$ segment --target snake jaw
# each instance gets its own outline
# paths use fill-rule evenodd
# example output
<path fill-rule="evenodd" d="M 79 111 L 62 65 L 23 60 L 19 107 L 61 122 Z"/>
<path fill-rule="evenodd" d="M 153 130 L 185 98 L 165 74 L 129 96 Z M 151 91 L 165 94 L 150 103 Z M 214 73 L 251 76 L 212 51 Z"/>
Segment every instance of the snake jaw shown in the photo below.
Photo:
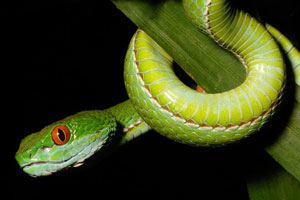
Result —
<path fill-rule="evenodd" d="M 43 176 L 47 176 L 59 171 L 64 170 L 71 167 L 78 167 L 84 164 L 84 160 L 78 161 L 65 167 L 64 165 L 62 164 L 68 162 L 71 158 L 70 159 L 61 161 L 42 161 L 27 163 L 23 164 L 20 166 L 23 170 L 25 172 L 29 174 L 30 176 L 35 177 Z M 40 174 L 33 174 L 32 171 L 35 168 L 44 168 L 42 167 L 48 165 L 46 166 L 53 165 L 60 165 L 64 166 L 60 169 L 56 168 L 56 170 L 45 170 Z"/>
<path fill-rule="evenodd" d="M 29 175 L 33 177 L 44 176 L 50 175 L 55 172 L 53 171 L 44 170 L 42 174 L 35 174 L 31 173 L 32 169 L 36 168 L 40 168 L 46 165 L 57 164 L 55 165 L 60 164 L 61 164 L 65 161 L 52 162 L 48 161 L 38 161 L 40 162 L 35 162 L 27 163 L 23 165 L 21 165 L 21 169 L 22 168 L 24 172 L 28 173 Z"/>
<path fill-rule="evenodd" d="M 68 162 L 71 158 L 70 159 L 62 161 L 42 161 L 27 163 L 20 166 L 23 170 L 25 172 L 31 176 L 33 177 L 46 176 L 50 175 L 54 173 L 71 167 L 78 167 L 84 164 L 82 160 L 82 162 L 76 162 L 67 166 L 64 166 L 64 163 Z M 56 165 L 56 166 L 60 165 L 64 167 L 60 168 L 54 168 L 53 170 L 49 169 L 48 170 L 46 169 L 40 173 L 39 174 L 33 173 L 31 172 L 36 168 L 43 168 L 43 166 L 50 166 L 52 165 Z"/>

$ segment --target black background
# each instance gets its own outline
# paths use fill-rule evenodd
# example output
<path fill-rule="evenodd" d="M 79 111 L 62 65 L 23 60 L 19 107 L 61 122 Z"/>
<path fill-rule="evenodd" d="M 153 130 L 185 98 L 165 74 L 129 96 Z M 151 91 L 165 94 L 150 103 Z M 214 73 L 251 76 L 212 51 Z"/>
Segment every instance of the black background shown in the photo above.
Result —
<path fill-rule="evenodd" d="M 78 0 L 52 1 L 32 1 L 18 1 L 2 6 L 2 38 L 5 43 L 3 58 L 9 62 L 2 67 L 10 69 L 9 78 L 3 73 L 2 79 L 7 78 L 4 84 L 5 96 L 14 106 L 7 118 L 13 124 L 9 126 L 7 148 L 3 151 L 9 160 L 3 165 L 9 169 L 3 175 L 6 189 L 5 199 L 44 199 L 81 198 L 86 199 L 97 198 L 102 199 L 121 198 L 158 199 L 162 198 L 179 199 L 189 199 L 193 198 L 204 199 L 248 199 L 246 181 L 248 177 L 267 175 L 275 164 L 271 158 L 263 152 L 261 145 L 255 140 L 223 148 L 212 149 L 187 147 L 169 140 L 152 131 L 123 146 L 101 161 L 93 160 L 83 167 L 45 178 L 32 178 L 21 171 L 14 159 L 14 155 L 22 138 L 30 133 L 37 131 L 46 125 L 72 114 L 85 110 L 106 108 L 126 100 L 127 96 L 123 82 L 123 62 L 129 41 L 137 27 L 109 1 L 82 1 Z M 296 5 L 296 0 L 287 0 L 283 2 L 279 0 L 248 0 L 243 2 L 235 0 L 234 4 L 260 17 L 264 21 L 271 23 L 281 30 L 300 48 L 300 35 L 298 30 L 300 7 Z"/>

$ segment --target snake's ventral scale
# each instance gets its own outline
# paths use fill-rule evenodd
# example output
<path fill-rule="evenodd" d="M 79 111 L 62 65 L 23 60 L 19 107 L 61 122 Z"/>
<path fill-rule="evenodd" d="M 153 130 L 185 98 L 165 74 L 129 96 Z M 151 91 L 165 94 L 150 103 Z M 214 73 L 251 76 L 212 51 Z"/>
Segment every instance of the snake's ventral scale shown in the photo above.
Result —
<path fill-rule="evenodd" d="M 117 105 L 102 111 L 84 111 L 54 123 L 46 127 L 39 132 L 32 134 L 23 139 L 16 155 L 16 159 L 25 172 L 32 176 L 45 176 L 71 166 L 77 166 L 109 142 L 112 137 L 121 134 L 122 139 L 120 145 L 152 128 L 161 134 L 175 141 L 194 146 L 218 146 L 228 144 L 243 139 L 258 130 L 274 112 L 281 98 L 285 83 L 285 66 L 282 55 L 276 41 L 280 44 L 290 60 L 295 76 L 296 83 L 300 86 L 300 54 L 292 44 L 280 32 L 270 25 L 264 26 L 248 14 L 242 11 L 232 9 L 226 0 L 183 0 L 183 6 L 187 17 L 203 32 L 213 39 L 222 47 L 230 51 L 240 59 L 247 71 L 247 78 L 240 86 L 225 92 L 213 94 L 196 91 L 183 84 L 177 77 L 172 68 L 172 58 L 154 41 L 142 30 L 137 30 L 130 43 L 126 56 L 124 74 L 126 88 L 130 99 Z M 117 124 L 121 124 L 122 130 L 118 130 Z"/>

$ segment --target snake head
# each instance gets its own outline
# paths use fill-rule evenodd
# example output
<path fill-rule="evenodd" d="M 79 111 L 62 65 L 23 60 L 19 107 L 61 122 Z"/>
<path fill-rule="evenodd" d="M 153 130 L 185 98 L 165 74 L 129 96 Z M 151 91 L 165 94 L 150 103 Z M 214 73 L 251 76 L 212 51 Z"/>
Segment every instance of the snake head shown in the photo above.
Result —
<path fill-rule="evenodd" d="M 88 158 L 107 143 L 109 138 L 115 133 L 116 127 L 116 122 L 114 118 L 110 113 L 103 111 L 84 111 L 56 122 L 44 128 L 40 131 L 29 135 L 22 140 L 19 149 L 16 154 L 15 157 L 21 168 L 28 174 L 34 177 L 41 176 L 46 176 L 68 167 L 77 166 L 83 163 L 84 160 Z"/>

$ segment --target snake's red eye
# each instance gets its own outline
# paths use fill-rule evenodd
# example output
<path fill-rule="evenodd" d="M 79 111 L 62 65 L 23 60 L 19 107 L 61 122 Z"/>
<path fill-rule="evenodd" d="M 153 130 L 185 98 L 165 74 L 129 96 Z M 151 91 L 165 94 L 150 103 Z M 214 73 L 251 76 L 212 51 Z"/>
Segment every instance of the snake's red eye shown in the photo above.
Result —
<path fill-rule="evenodd" d="M 60 125 L 56 126 L 53 130 L 51 134 L 52 138 L 52 140 L 53 140 L 55 144 L 59 145 L 63 145 L 67 143 L 69 141 L 70 137 L 70 131 L 67 126 L 63 125 Z"/>

